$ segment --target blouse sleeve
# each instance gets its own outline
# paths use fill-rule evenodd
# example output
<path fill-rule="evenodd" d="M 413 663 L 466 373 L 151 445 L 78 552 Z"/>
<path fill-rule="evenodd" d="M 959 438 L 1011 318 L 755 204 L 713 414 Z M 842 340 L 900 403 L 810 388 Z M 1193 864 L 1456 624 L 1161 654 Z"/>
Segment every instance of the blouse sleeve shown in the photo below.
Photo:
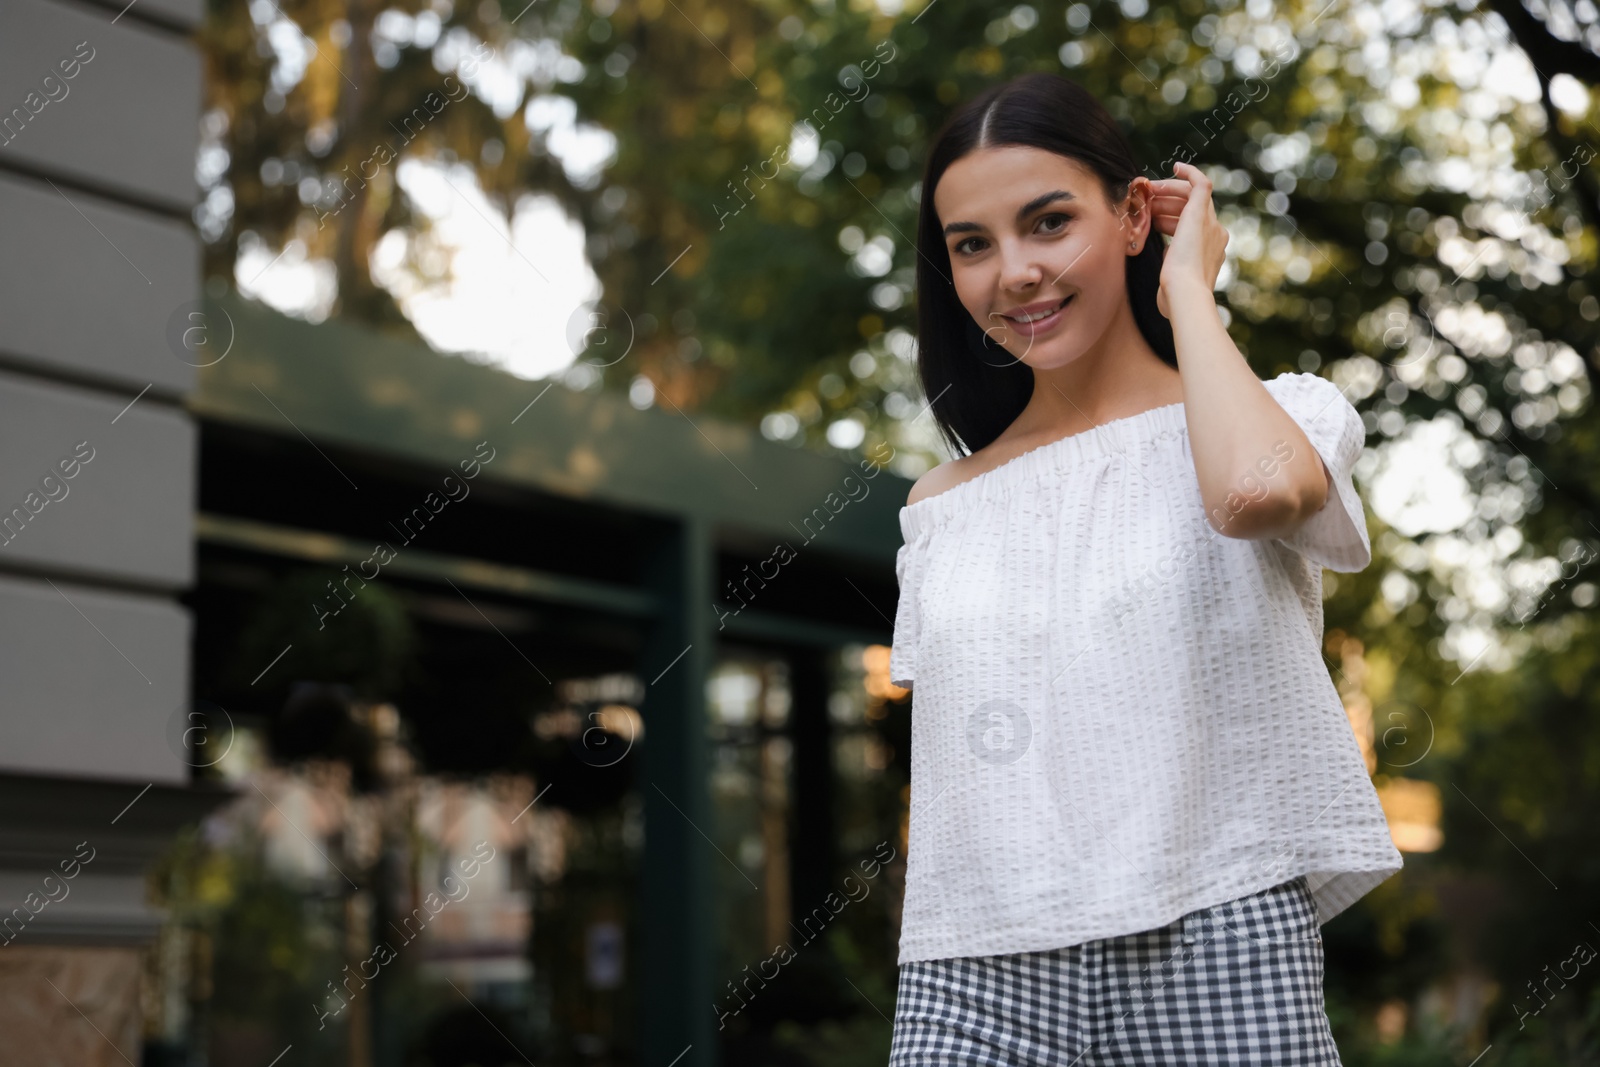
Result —
<path fill-rule="evenodd" d="M 1361 417 L 1335 384 L 1313 373 L 1283 374 L 1265 384 L 1276 400 L 1301 428 L 1331 475 L 1331 489 L 1324 507 L 1281 542 L 1322 566 L 1338 572 L 1359 572 L 1372 561 L 1364 507 L 1352 481 L 1352 470 L 1365 444 L 1365 430 Z"/>
<path fill-rule="evenodd" d="M 920 583 L 922 548 L 922 539 L 908 540 L 898 551 L 896 561 L 896 573 L 899 590 L 898 605 L 894 624 L 890 660 L 890 680 L 893 685 L 907 689 L 912 689 L 916 671 L 917 647 L 920 629 L 920 613 L 918 605 L 918 587 Z"/>

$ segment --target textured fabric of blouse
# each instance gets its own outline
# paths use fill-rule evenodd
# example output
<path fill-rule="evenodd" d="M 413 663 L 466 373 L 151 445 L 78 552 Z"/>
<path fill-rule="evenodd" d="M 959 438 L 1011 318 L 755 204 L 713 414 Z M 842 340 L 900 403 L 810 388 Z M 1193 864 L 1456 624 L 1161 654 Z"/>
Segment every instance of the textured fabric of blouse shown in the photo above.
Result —
<path fill-rule="evenodd" d="M 1364 510 L 1351 476 L 1366 437 L 1360 416 L 1331 381 L 1301 372 L 1262 383 L 1305 433 L 1333 479 L 1325 507 L 1285 539 L 1247 540 L 1216 534 L 1205 516 L 1182 403 L 1159 407 L 1048 443 L 900 511 L 899 596 L 890 667 L 892 682 L 913 689 L 908 865 L 899 962 L 1046 950 L 1161 927 L 1186 914 L 1305 875 L 1324 923 L 1403 866 L 1323 654 L 1322 569 L 1357 572 L 1371 561 Z M 1285 440 L 1260 460 L 1266 473 L 1293 453 Z M 1259 484 L 1242 477 L 1239 496 L 1260 492 Z"/>

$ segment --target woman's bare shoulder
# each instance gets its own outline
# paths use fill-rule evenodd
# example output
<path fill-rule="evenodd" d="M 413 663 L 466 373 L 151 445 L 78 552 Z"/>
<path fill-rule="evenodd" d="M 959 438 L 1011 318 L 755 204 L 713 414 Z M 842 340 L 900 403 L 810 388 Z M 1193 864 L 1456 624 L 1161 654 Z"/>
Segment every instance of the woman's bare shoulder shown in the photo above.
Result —
<path fill-rule="evenodd" d="M 946 491 L 966 480 L 970 477 L 969 470 L 975 457 L 970 455 L 940 464 L 920 476 L 913 485 L 908 495 L 907 506 Z"/>
<path fill-rule="evenodd" d="M 1019 434 L 1008 431 L 974 452 L 936 466 L 917 479 L 908 495 L 907 506 L 940 494 L 998 467 L 1026 452 L 1058 438 L 1060 434 Z"/>

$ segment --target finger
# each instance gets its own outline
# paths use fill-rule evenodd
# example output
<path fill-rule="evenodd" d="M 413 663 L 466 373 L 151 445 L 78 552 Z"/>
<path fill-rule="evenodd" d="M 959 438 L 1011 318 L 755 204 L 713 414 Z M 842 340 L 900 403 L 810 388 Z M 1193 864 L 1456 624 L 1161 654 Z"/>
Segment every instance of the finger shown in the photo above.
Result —
<path fill-rule="evenodd" d="M 1187 201 L 1193 188 L 1188 182 L 1180 182 L 1169 186 L 1151 197 L 1150 203 L 1164 202 L 1179 203 Z"/>
<path fill-rule="evenodd" d="M 1182 215 L 1186 217 L 1205 218 L 1214 218 L 1214 208 L 1211 188 L 1207 185 L 1202 185 L 1197 183 L 1193 194 L 1183 208 Z"/>
<path fill-rule="evenodd" d="M 1168 180 L 1157 183 L 1152 183 L 1153 187 L 1146 205 L 1153 208 L 1159 205 L 1179 205 L 1186 202 L 1192 189 L 1189 182 L 1178 180 Z"/>
<path fill-rule="evenodd" d="M 1212 193 L 1212 183 L 1196 170 L 1191 180 L 1187 181 L 1187 199 L 1191 202 L 1209 199 Z"/>
<path fill-rule="evenodd" d="M 1174 170 L 1175 174 L 1188 180 L 1197 187 L 1202 187 L 1209 193 L 1212 187 L 1212 183 L 1202 170 L 1187 163 L 1174 163 Z"/>

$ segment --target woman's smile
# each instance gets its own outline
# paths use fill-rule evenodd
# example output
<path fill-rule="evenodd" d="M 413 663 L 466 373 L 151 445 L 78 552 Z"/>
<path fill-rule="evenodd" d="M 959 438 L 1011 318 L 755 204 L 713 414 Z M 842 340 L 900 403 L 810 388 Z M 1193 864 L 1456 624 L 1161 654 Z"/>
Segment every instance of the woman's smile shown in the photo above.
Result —
<path fill-rule="evenodd" d="M 1074 297 L 1069 296 L 1057 302 L 1046 301 L 1022 306 L 1003 313 L 998 313 L 1006 322 L 1010 329 L 1021 336 L 1031 339 L 1047 334 L 1053 330 L 1064 320 L 1066 307 Z"/>

